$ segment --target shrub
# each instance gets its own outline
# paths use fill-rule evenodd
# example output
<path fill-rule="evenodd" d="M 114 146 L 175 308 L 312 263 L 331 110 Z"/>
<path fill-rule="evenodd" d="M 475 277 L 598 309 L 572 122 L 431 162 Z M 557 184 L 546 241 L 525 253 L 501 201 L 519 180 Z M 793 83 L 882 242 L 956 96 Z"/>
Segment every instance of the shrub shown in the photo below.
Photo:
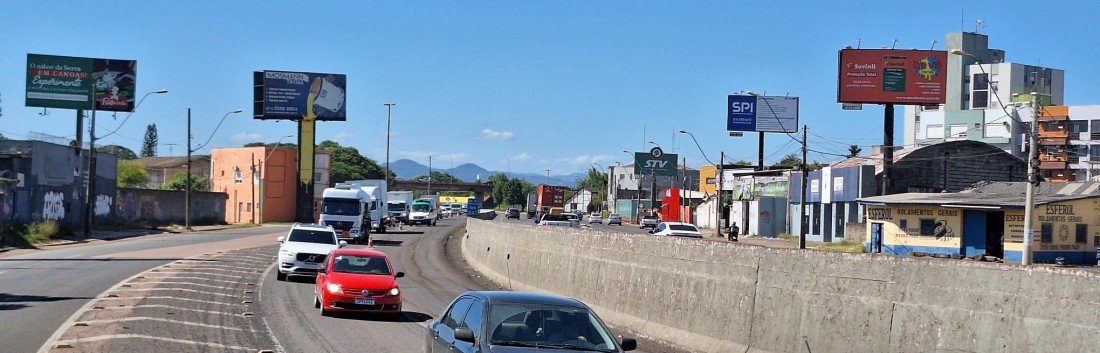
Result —
<path fill-rule="evenodd" d="M 54 221 L 43 221 L 30 224 L 26 229 L 26 231 L 21 233 L 22 236 L 25 241 L 30 244 L 37 244 L 46 242 L 50 240 L 61 233 L 61 228 L 58 222 Z"/>

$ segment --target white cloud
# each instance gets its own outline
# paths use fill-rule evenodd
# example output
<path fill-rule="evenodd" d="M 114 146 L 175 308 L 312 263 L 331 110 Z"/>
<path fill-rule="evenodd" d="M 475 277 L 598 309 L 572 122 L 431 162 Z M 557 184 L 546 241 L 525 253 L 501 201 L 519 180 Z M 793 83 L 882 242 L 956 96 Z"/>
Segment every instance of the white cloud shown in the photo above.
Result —
<path fill-rule="evenodd" d="M 264 140 L 264 136 L 258 133 L 250 133 L 240 132 L 230 138 L 230 141 L 236 144 L 245 144 L 253 142 L 260 142 Z"/>
<path fill-rule="evenodd" d="M 357 136 L 353 133 L 345 131 L 341 131 L 333 137 L 333 139 L 343 145 L 347 145 L 354 140 Z"/>
<path fill-rule="evenodd" d="M 601 165 L 601 167 L 606 167 L 606 162 L 611 161 L 613 157 L 606 155 L 597 155 L 593 156 L 587 155 L 581 155 L 583 156 L 558 158 L 556 162 L 560 164 L 565 164 L 575 168 L 588 169 L 593 162 Z"/>
<path fill-rule="evenodd" d="M 480 132 L 479 137 L 480 139 L 493 140 L 510 140 L 514 138 L 514 134 L 509 131 L 496 131 L 489 129 L 485 129 Z"/>
<path fill-rule="evenodd" d="M 525 152 L 521 153 L 522 154 L 508 157 L 512 160 L 519 161 L 527 161 L 532 159 L 531 155 Z"/>
<path fill-rule="evenodd" d="M 469 153 L 443 153 L 435 151 L 404 151 L 397 154 L 401 157 L 418 161 L 426 162 L 430 155 L 434 163 L 442 163 L 438 165 L 449 164 L 453 159 L 457 166 L 459 164 L 466 163 L 471 156 Z"/>

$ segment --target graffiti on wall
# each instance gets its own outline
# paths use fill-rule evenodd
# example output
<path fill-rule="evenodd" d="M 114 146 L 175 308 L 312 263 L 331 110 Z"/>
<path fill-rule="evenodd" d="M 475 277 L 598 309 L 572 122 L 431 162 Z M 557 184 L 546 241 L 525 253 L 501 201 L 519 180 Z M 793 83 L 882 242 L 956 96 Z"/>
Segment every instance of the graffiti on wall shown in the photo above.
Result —
<path fill-rule="evenodd" d="M 47 192 L 43 198 L 43 203 L 42 220 L 60 220 L 65 217 L 64 194 L 60 192 Z"/>
<path fill-rule="evenodd" d="M 97 216 L 105 216 L 110 214 L 111 210 L 112 202 L 112 198 L 107 195 L 99 194 L 96 198 L 94 213 Z"/>

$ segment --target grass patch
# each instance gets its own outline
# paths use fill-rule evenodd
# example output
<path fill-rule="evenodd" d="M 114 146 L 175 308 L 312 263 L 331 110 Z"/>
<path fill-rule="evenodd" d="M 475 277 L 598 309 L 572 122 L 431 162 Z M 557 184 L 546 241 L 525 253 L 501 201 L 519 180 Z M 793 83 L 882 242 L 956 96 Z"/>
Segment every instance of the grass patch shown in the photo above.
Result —
<path fill-rule="evenodd" d="M 788 233 L 782 233 L 778 235 L 778 238 L 787 241 L 794 242 L 798 242 L 799 240 L 799 236 L 790 234 Z"/>
<path fill-rule="evenodd" d="M 54 221 L 44 221 L 32 223 L 24 227 L 20 225 L 13 227 L 13 233 L 17 234 L 28 245 L 35 245 L 48 242 L 53 239 L 62 235 L 62 228 L 58 222 Z"/>
<path fill-rule="evenodd" d="M 865 248 L 863 244 L 849 241 L 846 240 L 841 242 L 831 243 L 822 243 L 814 248 L 820 250 L 825 251 L 849 253 L 865 253 Z"/>

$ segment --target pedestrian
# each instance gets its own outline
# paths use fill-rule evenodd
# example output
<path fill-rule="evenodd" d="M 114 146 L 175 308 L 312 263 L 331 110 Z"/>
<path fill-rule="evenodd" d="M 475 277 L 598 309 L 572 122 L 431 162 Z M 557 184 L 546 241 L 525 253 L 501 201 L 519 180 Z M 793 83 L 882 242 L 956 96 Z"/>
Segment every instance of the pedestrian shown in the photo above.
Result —
<path fill-rule="evenodd" d="M 733 242 L 737 242 L 738 241 L 739 233 L 739 228 L 736 223 L 737 222 L 731 222 L 731 223 L 728 235 L 728 240 Z"/>

